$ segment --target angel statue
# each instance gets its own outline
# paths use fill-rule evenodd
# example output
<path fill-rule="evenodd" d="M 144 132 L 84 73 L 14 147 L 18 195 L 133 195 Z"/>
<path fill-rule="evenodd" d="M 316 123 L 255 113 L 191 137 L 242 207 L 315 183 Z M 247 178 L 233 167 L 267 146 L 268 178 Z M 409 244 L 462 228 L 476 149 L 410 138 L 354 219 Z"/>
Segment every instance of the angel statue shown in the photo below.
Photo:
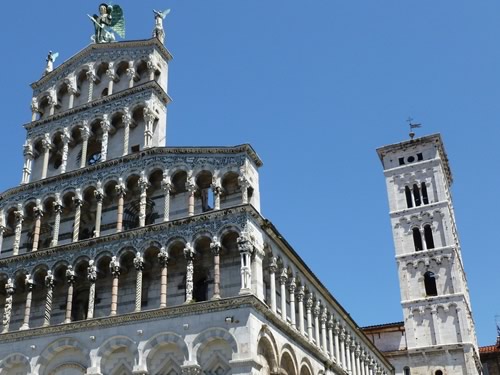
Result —
<path fill-rule="evenodd" d="M 46 61 L 47 62 L 46 67 L 44 73 L 44 75 L 49 73 L 53 71 L 53 65 L 55 61 L 59 55 L 59 53 L 54 53 L 51 51 L 49 51 Z"/>
<path fill-rule="evenodd" d="M 153 37 L 157 38 L 163 43 L 165 37 L 165 33 L 163 27 L 163 21 L 168 14 L 170 13 L 170 9 L 169 9 L 162 11 L 158 11 L 153 9 L 153 12 L 155 16 L 155 27 L 153 31 Z"/>
<path fill-rule="evenodd" d="M 99 15 L 88 16 L 94 24 L 95 31 L 95 35 L 91 37 L 94 43 L 107 43 L 115 41 L 114 31 L 123 39 L 125 36 L 125 21 L 122 8 L 118 5 L 110 5 L 102 2 L 99 6 Z"/>

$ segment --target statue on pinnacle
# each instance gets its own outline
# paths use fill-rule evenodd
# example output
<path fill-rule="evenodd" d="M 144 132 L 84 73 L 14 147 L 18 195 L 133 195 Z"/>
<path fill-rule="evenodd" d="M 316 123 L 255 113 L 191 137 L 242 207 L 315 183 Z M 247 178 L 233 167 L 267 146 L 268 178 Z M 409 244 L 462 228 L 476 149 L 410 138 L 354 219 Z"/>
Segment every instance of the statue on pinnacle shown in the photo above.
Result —
<path fill-rule="evenodd" d="M 122 8 L 118 5 L 110 5 L 106 3 L 101 3 L 99 6 L 99 15 L 94 14 L 93 16 L 87 15 L 92 21 L 94 25 L 95 33 L 91 38 L 94 43 L 109 43 L 116 40 L 114 33 L 118 34 L 121 38 L 125 38 L 125 21 Z"/>

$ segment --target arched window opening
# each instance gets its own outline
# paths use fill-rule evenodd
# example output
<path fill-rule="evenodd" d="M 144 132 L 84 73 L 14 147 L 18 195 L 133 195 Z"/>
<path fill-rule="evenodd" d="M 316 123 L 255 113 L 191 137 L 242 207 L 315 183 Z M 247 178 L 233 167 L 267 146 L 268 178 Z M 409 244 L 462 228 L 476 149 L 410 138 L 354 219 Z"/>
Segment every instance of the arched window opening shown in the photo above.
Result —
<path fill-rule="evenodd" d="M 429 204 L 428 194 L 427 192 L 427 188 L 425 182 L 422 182 L 421 184 L 422 200 L 424 205 Z"/>
<path fill-rule="evenodd" d="M 106 88 L 102 90 L 101 94 L 101 98 L 108 96 L 108 92 L 109 92 L 108 88 Z"/>
<path fill-rule="evenodd" d="M 404 375 L 409 375 L 411 374 L 410 369 L 410 368 L 406 366 L 407 367 L 404 367 L 403 371 Z"/>
<path fill-rule="evenodd" d="M 430 225 L 425 225 L 424 228 L 424 235 L 427 249 L 433 249 L 434 247 L 434 243 L 433 238 L 432 229 Z"/>
<path fill-rule="evenodd" d="M 427 271 L 424 275 L 424 284 L 425 288 L 426 296 L 437 296 L 437 289 L 435 276 L 433 272 Z"/>
<path fill-rule="evenodd" d="M 421 234 L 419 229 L 417 228 L 413 228 L 412 233 L 413 231 L 413 237 L 415 248 L 416 251 L 420 251 L 423 250 L 423 246 Z"/>
<path fill-rule="evenodd" d="M 413 187 L 413 191 L 415 204 L 416 206 L 420 206 L 422 204 L 421 199 L 420 192 L 419 188 L 417 184 L 414 184 Z"/>
<path fill-rule="evenodd" d="M 408 208 L 412 208 L 413 206 L 412 196 L 411 189 L 407 186 L 405 187 L 405 191 L 407 206 Z"/>
<path fill-rule="evenodd" d="M 443 375 L 443 372 L 441 370 L 437 370 L 435 373 L 435 375 Z"/>

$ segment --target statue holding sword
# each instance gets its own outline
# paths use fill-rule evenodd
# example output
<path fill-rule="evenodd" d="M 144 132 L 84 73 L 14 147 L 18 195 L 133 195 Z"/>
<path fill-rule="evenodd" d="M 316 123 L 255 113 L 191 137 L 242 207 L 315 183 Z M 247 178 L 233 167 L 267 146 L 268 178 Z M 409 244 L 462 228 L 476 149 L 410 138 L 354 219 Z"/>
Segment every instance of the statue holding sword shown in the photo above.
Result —
<path fill-rule="evenodd" d="M 91 38 L 94 43 L 107 43 L 115 41 L 114 31 L 123 39 L 125 36 L 125 22 L 122 8 L 118 5 L 111 5 L 104 3 L 99 4 L 99 15 L 94 14 L 93 16 L 87 15 L 92 21 L 94 25 L 95 33 Z"/>

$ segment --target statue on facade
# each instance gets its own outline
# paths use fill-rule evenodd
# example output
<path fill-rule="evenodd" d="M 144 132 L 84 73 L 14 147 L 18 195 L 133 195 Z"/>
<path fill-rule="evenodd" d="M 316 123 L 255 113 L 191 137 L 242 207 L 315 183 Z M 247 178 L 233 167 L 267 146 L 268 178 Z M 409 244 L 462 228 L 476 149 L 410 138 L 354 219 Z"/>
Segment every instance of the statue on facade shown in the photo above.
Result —
<path fill-rule="evenodd" d="M 153 31 L 153 37 L 155 37 L 159 39 L 162 43 L 164 42 L 165 34 L 163 26 L 163 21 L 168 14 L 170 13 L 170 9 L 169 9 L 162 11 L 158 11 L 153 9 L 153 11 L 155 18 L 155 27 Z"/>
<path fill-rule="evenodd" d="M 115 37 L 114 33 L 117 33 L 121 38 L 125 38 L 125 21 L 122 8 L 118 5 L 110 5 L 102 2 L 99 6 L 99 15 L 94 14 L 93 16 L 88 15 L 94 24 L 95 34 L 91 38 L 94 43 L 107 43 L 115 41 Z"/>
<path fill-rule="evenodd" d="M 51 51 L 49 51 L 46 61 L 46 68 L 44 72 L 44 75 L 49 73 L 53 71 L 53 65 L 55 61 L 59 55 L 59 53 L 54 53 Z"/>

